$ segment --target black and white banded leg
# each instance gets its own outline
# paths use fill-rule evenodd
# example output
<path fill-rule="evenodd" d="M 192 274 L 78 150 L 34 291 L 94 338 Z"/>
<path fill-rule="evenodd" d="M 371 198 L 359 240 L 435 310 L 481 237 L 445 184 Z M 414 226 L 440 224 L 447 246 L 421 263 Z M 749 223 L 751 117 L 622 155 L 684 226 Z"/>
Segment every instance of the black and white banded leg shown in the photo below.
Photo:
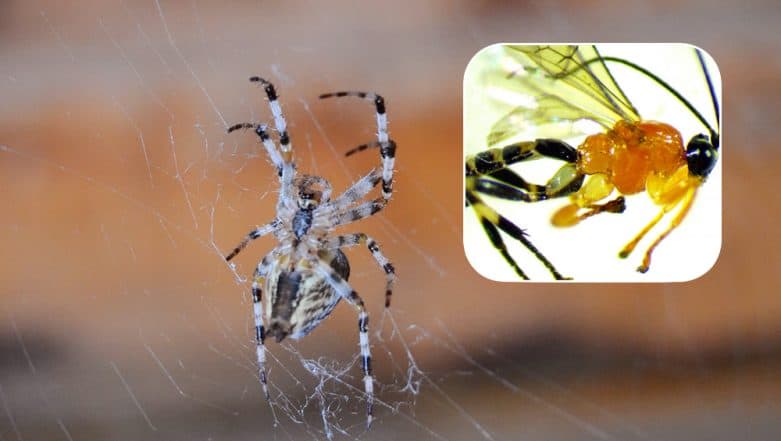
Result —
<path fill-rule="evenodd" d="M 358 202 L 374 188 L 379 182 L 381 178 L 379 171 L 375 168 L 366 175 L 357 181 L 349 188 L 335 199 L 329 202 L 327 207 L 328 213 L 342 212 L 354 204 Z"/>
<path fill-rule="evenodd" d="M 339 91 L 341 92 L 326 93 L 319 96 L 322 99 L 333 97 L 341 97 L 352 96 L 374 102 L 376 112 L 377 136 L 377 142 L 363 145 L 351 150 L 348 155 L 365 149 L 377 145 L 380 149 L 382 165 L 382 192 L 384 200 L 389 200 L 392 194 L 393 169 L 395 160 L 395 154 L 396 146 L 395 142 L 389 139 L 387 118 L 384 98 L 377 94 L 369 92 L 351 91 Z"/>
<path fill-rule="evenodd" d="M 353 208 L 336 213 L 332 219 L 334 219 L 333 226 L 348 224 L 370 216 L 380 211 L 387 205 L 387 201 L 382 198 L 376 198 L 376 199 L 359 204 Z"/>
<path fill-rule="evenodd" d="M 269 106 L 274 120 L 275 128 L 278 133 L 281 153 L 268 135 L 266 125 L 262 124 L 244 123 L 235 124 L 229 128 L 228 132 L 240 129 L 252 128 L 261 140 L 277 170 L 281 183 L 280 195 L 278 207 L 284 205 L 284 201 L 288 201 L 292 196 L 292 187 L 296 173 L 295 164 L 293 160 L 292 149 L 285 119 L 273 84 L 261 77 L 253 76 L 249 81 L 260 83 L 263 87 L 269 102 Z"/>
<path fill-rule="evenodd" d="M 292 147 L 287 129 L 286 121 L 281 108 L 275 88 L 272 83 L 258 76 L 254 76 L 250 78 L 250 82 L 258 82 L 263 87 L 269 102 L 269 106 L 273 116 L 276 130 L 279 136 L 279 140 L 280 146 L 285 162 L 292 163 Z"/>
<path fill-rule="evenodd" d="M 248 233 L 242 241 L 236 246 L 232 252 L 225 257 L 226 262 L 232 259 L 248 245 L 250 241 L 254 240 L 267 234 L 272 232 L 279 227 L 280 224 L 278 220 L 275 220 Z"/>
<path fill-rule="evenodd" d="M 293 190 L 293 184 L 296 174 L 295 165 L 291 162 L 285 160 L 268 134 L 266 125 L 255 123 L 238 123 L 228 128 L 228 133 L 241 129 L 253 129 L 261 141 L 277 171 L 280 181 L 280 192 L 277 207 L 278 212 L 284 207 L 295 210 L 295 206 L 292 204 Z"/>
<path fill-rule="evenodd" d="M 337 294 L 356 307 L 358 314 L 358 320 L 359 342 L 362 366 L 365 396 L 367 401 L 367 428 L 371 425 L 373 418 L 373 405 L 374 397 L 370 347 L 368 329 L 369 318 L 363 300 L 339 274 L 326 262 L 322 260 L 318 260 L 315 264 L 314 270 L 325 278 Z"/>
<path fill-rule="evenodd" d="M 262 287 L 269 267 L 268 260 L 268 255 L 258 265 L 253 275 L 252 294 L 255 329 L 257 362 L 259 377 L 263 391 L 266 400 L 269 400 L 269 396 L 265 366 L 266 359 L 265 342 L 265 332 L 263 320 Z"/>
<path fill-rule="evenodd" d="M 350 247 L 358 245 L 365 244 L 378 264 L 386 274 L 386 283 L 385 306 L 386 308 L 390 306 L 393 285 L 396 279 L 394 266 L 382 253 L 376 241 L 369 236 L 363 233 L 355 233 L 329 239 L 325 246 L 330 249 L 339 249 L 343 247 Z"/>
<path fill-rule="evenodd" d="M 266 125 L 258 123 L 238 123 L 228 128 L 227 132 L 230 133 L 237 130 L 244 129 L 253 129 L 256 134 L 260 139 L 264 147 L 272 162 L 277 170 L 279 176 L 281 176 L 284 163 L 282 156 L 274 143 L 268 134 Z"/>
<path fill-rule="evenodd" d="M 348 156 L 370 148 L 379 148 L 381 156 L 383 160 L 383 178 L 382 195 L 385 200 L 389 200 L 393 191 L 392 186 L 393 162 L 395 159 L 396 143 L 392 139 L 384 143 L 378 142 L 373 142 L 360 145 L 346 152 L 345 156 Z M 386 158 L 391 158 L 390 162 L 386 161 Z"/>

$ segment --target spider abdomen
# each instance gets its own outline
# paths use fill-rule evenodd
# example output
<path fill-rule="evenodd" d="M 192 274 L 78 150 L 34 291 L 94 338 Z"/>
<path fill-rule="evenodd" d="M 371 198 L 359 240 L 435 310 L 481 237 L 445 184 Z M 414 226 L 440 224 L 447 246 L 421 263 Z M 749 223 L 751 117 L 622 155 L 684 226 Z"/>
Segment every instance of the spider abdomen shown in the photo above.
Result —
<path fill-rule="evenodd" d="M 287 337 L 298 339 L 307 335 L 326 318 L 327 318 L 341 299 L 326 278 L 312 270 L 306 259 L 301 259 L 292 266 L 282 264 L 274 266 L 269 273 L 265 290 L 271 294 L 267 297 L 268 325 L 267 335 L 275 338 L 278 342 Z M 330 267 L 344 279 L 348 279 L 350 270 L 347 258 L 340 249 L 333 252 L 324 252 L 318 257 L 329 262 Z"/>

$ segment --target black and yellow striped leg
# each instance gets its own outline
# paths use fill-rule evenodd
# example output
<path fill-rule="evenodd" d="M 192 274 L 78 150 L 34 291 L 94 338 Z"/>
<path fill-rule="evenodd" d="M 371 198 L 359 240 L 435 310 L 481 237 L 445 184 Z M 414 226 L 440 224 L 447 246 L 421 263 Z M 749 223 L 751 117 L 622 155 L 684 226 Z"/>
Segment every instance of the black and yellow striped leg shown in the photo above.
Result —
<path fill-rule="evenodd" d="M 535 246 L 530 241 L 523 230 L 484 203 L 478 195 L 486 195 L 512 201 L 533 202 L 565 196 L 578 190 L 582 185 L 584 176 L 578 172 L 575 165 L 578 157 L 577 150 L 561 140 L 549 139 L 539 139 L 534 141 L 516 143 L 500 148 L 493 148 L 467 157 L 465 161 L 466 200 L 467 206 L 471 205 L 480 222 L 493 245 L 521 278 L 529 279 L 509 253 L 500 233 L 500 230 L 522 243 L 536 258 L 541 261 L 557 280 L 565 279 Z M 545 185 L 541 185 L 530 183 L 508 168 L 509 165 L 541 157 L 546 157 L 560 160 L 566 162 Z"/>
<path fill-rule="evenodd" d="M 521 188 L 490 179 L 482 178 L 473 178 L 474 182 L 473 190 L 478 193 L 506 200 L 514 201 L 533 202 L 548 199 L 548 197 L 544 191 L 527 191 Z"/>
<path fill-rule="evenodd" d="M 541 157 L 547 157 L 561 160 L 567 163 L 573 164 L 577 161 L 578 153 L 576 149 L 565 142 L 554 139 L 539 139 L 534 141 L 516 143 L 500 148 L 493 148 L 467 157 L 465 164 L 467 176 L 484 175 L 489 175 L 510 165 L 524 161 Z"/>
<path fill-rule="evenodd" d="M 563 280 L 568 279 L 560 274 L 553 265 L 530 241 L 523 230 L 507 219 L 499 214 L 492 208 L 487 205 L 473 192 L 467 191 L 466 195 L 467 203 L 471 205 L 486 233 L 494 246 L 512 267 L 518 276 L 525 280 L 529 279 L 509 253 L 505 244 L 499 232 L 500 229 L 514 239 L 520 242 L 542 263 L 557 280 Z"/>
<path fill-rule="evenodd" d="M 540 139 L 535 141 L 512 144 L 501 148 L 490 149 L 467 158 L 465 164 L 465 177 L 472 180 L 472 189 L 479 193 L 508 200 L 532 202 L 565 196 L 577 191 L 583 185 L 584 175 L 578 172 L 575 163 L 577 159 L 577 151 L 567 143 L 557 140 Z M 545 185 L 541 185 L 530 183 L 507 167 L 512 164 L 545 156 L 566 162 Z"/>

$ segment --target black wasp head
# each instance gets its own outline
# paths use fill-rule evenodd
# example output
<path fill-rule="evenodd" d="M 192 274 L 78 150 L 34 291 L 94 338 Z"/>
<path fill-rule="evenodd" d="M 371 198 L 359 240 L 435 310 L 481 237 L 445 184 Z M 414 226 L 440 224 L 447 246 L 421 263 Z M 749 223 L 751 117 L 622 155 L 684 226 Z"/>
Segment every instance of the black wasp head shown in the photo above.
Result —
<path fill-rule="evenodd" d="M 714 167 L 718 159 L 718 151 L 707 135 L 702 134 L 698 134 L 691 139 L 688 144 L 686 150 L 686 155 L 689 172 L 692 175 L 704 178 L 708 176 Z"/>

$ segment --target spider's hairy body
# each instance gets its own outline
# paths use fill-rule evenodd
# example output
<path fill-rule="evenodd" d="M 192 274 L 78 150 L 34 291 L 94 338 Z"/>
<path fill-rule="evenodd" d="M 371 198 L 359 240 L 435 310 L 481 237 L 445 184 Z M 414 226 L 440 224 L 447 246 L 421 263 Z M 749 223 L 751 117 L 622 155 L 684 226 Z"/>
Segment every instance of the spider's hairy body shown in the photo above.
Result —
<path fill-rule="evenodd" d="M 265 283 L 264 291 L 268 292 L 265 308 L 269 324 L 268 335 L 280 342 L 287 336 L 293 339 L 299 339 L 307 335 L 325 319 L 339 302 L 341 298 L 324 277 L 312 271 L 311 266 L 305 258 L 292 262 L 288 256 L 283 256 L 269 268 Z M 340 249 L 333 252 L 321 252 L 319 258 L 326 261 L 346 281 L 349 276 L 350 267 L 346 256 Z"/>
<path fill-rule="evenodd" d="M 298 173 L 286 124 L 274 85 L 259 77 L 252 77 L 249 81 L 260 83 L 268 98 L 279 145 L 272 140 L 265 124 L 242 123 L 231 126 L 228 132 L 240 129 L 252 129 L 259 138 L 276 170 L 280 184 L 275 220 L 253 230 L 225 258 L 230 262 L 250 241 L 271 233 L 279 243 L 257 264 L 252 281 L 252 290 L 259 375 L 265 397 L 269 399 L 265 366 L 265 339 L 268 334 L 279 342 L 286 338 L 299 339 L 309 334 L 331 313 L 341 299 L 346 299 L 358 312 L 359 342 L 365 394 L 367 402 L 367 425 L 371 424 L 373 416 L 373 382 L 368 331 L 368 315 L 363 300 L 347 282 L 350 271 L 349 261 L 341 249 L 364 244 L 386 274 L 385 307 L 389 306 L 395 274 L 395 268 L 381 252 L 376 242 L 364 233 L 332 235 L 334 229 L 375 214 L 386 206 L 392 195 L 393 171 L 396 143 L 388 137 L 384 98 L 374 93 L 348 91 L 321 95 L 320 98 L 353 96 L 373 102 L 376 110 L 377 141 L 361 145 L 348 152 L 349 154 L 375 147 L 380 151 L 381 167 L 375 167 L 336 198 L 331 199 L 332 187 L 326 178 Z M 362 199 L 381 183 L 381 196 L 367 201 Z M 262 297 L 265 291 L 266 297 L 265 308 Z"/>

